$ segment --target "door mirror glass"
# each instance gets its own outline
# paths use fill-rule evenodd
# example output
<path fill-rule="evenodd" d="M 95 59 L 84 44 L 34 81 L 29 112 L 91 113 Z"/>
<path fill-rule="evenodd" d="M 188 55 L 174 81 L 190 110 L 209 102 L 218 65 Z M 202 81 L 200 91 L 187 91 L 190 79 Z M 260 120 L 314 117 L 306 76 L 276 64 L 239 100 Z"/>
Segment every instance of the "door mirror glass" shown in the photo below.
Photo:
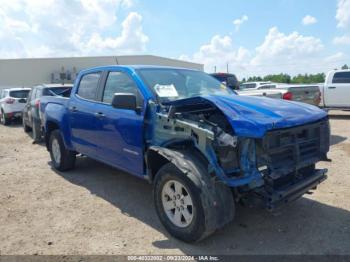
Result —
<path fill-rule="evenodd" d="M 126 109 L 130 110 L 139 111 L 138 107 L 137 106 L 137 99 L 135 94 L 129 93 L 115 93 L 113 96 L 112 102 L 112 106 L 115 108 L 122 109 Z"/>

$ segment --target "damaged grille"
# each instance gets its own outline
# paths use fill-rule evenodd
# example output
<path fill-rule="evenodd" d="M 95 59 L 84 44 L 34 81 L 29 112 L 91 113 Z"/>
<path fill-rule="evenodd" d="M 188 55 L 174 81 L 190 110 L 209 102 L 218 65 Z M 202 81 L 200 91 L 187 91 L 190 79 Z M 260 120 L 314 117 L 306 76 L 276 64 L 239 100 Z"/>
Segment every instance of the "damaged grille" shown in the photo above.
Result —
<path fill-rule="evenodd" d="M 262 141 L 262 144 L 257 153 L 258 157 L 258 166 L 266 166 L 267 168 L 263 171 L 266 180 L 273 180 L 277 184 L 278 184 L 297 179 L 307 175 L 306 172 L 310 173 L 308 167 L 312 167 L 317 162 L 325 158 L 329 148 L 329 123 L 327 118 L 318 122 L 297 127 L 290 128 L 271 131 L 266 134 Z"/>

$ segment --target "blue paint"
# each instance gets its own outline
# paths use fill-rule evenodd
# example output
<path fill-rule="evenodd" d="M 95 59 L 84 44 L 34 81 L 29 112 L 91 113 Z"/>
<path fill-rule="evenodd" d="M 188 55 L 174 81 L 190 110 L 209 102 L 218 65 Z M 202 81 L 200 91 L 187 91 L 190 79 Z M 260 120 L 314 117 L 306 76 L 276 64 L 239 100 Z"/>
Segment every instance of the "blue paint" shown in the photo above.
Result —
<path fill-rule="evenodd" d="M 210 95 L 212 96 L 198 97 L 194 97 L 165 103 L 168 105 L 188 105 L 199 104 L 205 102 L 209 102 L 218 107 L 226 116 L 237 136 L 257 138 L 261 138 L 268 130 L 292 127 L 317 121 L 327 116 L 326 112 L 314 106 L 302 103 L 262 97 L 254 97 L 234 95 L 229 96 L 225 96 Z"/>
<path fill-rule="evenodd" d="M 154 94 L 137 73 L 137 69 L 150 68 L 161 68 L 149 66 L 105 66 L 82 71 L 77 78 L 69 99 L 53 97 L 44 97 L 41 101 L 41 109 L 44 114 L 44 127 L 47 132 L 51 123 L 59 126 L 65 144 L 68 149 L 76 151 L 140 177 L 146 177 L 147 173 L 144 162 L 144 158 L 148 147 L 153 145 L 166 144 L 173 138 L 165 132 L 162 137 L 154 137 L 157 115 L 161 110 L 166 111 L 170 105 L 176 106 L 209 103 L 216 106 L 224 114 L 234 130 L 235 135 L 241 138 L 262 138 L 268 130 L 291 127 L 314 122 L 326 117 L 326 112 L 313 106 L 299 103 L 267 98 L 239 96 L 234 94 L 225 96 L 219 95 L 200 96 L 159 104 Z M 144 101 L 141 113 L 130 110 L 112 108 L 112 106 L 101 102 L 84 100 L 76 95 L 81 78 L 86 74 L 97 72 L 107 72 L 110 71 L 119 71 L 128 74 L 135 82 L 139 89 Z M 227 176 L 218 163 L 214 150 L 210 146 L 203 152 L 219 179 L 223 181 L 230 186 L 236 186 L 254 184 L 261 184 L 261 176 L 256 167 L 256 163 L 250 156 L 256 154 L 247 146 L 244 154 L 240 159 L 242 167 L 246 174 L 241 177 L 231 178 Z M 103 119 L 95 118 L 96 111 L 105 114 Z M 73 113 L 72 108 L 77 108 Z"/>

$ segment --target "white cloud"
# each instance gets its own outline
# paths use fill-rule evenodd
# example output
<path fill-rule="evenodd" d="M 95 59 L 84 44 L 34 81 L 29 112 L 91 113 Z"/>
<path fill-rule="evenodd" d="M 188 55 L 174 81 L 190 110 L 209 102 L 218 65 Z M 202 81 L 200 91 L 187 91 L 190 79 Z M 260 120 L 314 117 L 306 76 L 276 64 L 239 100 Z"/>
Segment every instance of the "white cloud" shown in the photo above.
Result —
<path fill-rule="evenodd" d="M 284 61 L 288 61 L 296 59 L 303 59 L 313 55 L 323 49 L 323 46 L 320 39 L 314 37 L 308 36 L 304 36 L 296 32 L 286 35 L 278 31 L 277 27 L 272 27 L 268 33 L 265 37 L 264 41 L 261 45 L 256 48 L 256 55 L 253 59 L 251 63 L 256 65 L 261 64 L 271 63 Z"/>
<path fill-rule="evenodd" d="M 305 25 L 309 25 L 317 23 L 317 19 L 315 17 L 308 15 L 306 15 L 302 20 L 302 24 Z"/>
<path fill-rule="evenodd" d="M 90 55 L 101 54 L 121 54 L 135 52 L 143 52 L 149 39 L 143 31 L 142 24 L 142 15 L 131 11 L 124 21 L 119 21 L 116 13 L 120 10 L 125 11 L 133 5 L 133 0 L 78 0 L 74 1 L 64 0 L 60 1 L 50 0 L 13 0 L 11 1 L 2 1 L 0 8 L 0 39 L 1 43 L 7 42 L 0 45 L 0 57 L 4 58 L 25 57 L 68 56 Z"/>
<path fill-rule="evenodd" d="M 247 15 L 243 15 L 241 18 L 237 19 L 234 20 L 233 23 L 235 26 L 235 30 L 238 31 L 241 25 L 248 20 L 248 16 Z"/>
<path fill-rule="evenodd" d="M 104 50 L 102 51 L 111 50 L 120 50 L 124 53 L 142 52 L 146 50 L 146 45 L 150 39 L 144 34 L 142 26 L 142 16 L 135 12 L 131 12 L 126 19 L 122 22 L 122 30 L 121 35 L 114 38 L 110 37 L 103 38 L 99 33 L 94 33 L 91 37 L 88 42 L 82 44 L 80 48 L 89 52 L 93 52 L 95 50 Z M 75 43 L 79 46 L 79 42 Z"/>
<path fill-rule="evenodd" d="M 344 53 L 340 52 L 338 52 L 334 54 L 326 57 L 324 60 L 324 61 L 330 63 L 328 62 L 334 63 L 334 62 L 338 64 L 339 66 L 339 63 L 337 63 L 341 60 L 342 61 L 345 57 Z"/>
<path fill-rule="evenodd" d="M 320 39 L 310 36 L 304 36 L 295 31 L 289 34 L 281 33 L 276 27 L 272 27 L 268 32 L 261 44 L 251 51 L 243 47 L 235 47 L 232 38 L 228 36 L 221 36 L 217 35 L 212 38 L 209 43 L 203 45 L 191 56 L 182 55 L 180 58 L 190 61 L 202 63 L 205 65 L 205 71 L 209 72 L 213 72 L 215 66 L 218 71 L 226 71 L 226 65 L 229 64 L 230 72 L 234 72 L 240 77 L 252 75 L 261 75 L 285 72 L 291 74 L 295 74 L 309 72 L 322 72 L 324 66 L 322 54 L 324 47 Z"/>
<path fill-rule="evenodd" d="M 339 45 L 350 45 L 350 35 L 342 35 L 344 36 L 336 37 L 333 39 L 333 43 Z"/>
<path fill-rule="evenodd" d="M 341 28 L 346 28 L 350 26 L 350 0 L 338 0 L 338 2 L 336 14 L 336 19 L 338 22 L 337 26 Z"/>
<path fill-rule="evenodd" d="M 205 44 L 200 47 L 198 51 L 191 56 L 183 55 L 179 58 L 184 60 L 197 62 L 199 63 L 203 63 L 205 67 L 205 71 L 212 72 L 214 71 L 214 67 L 216 67 L 217 71 L 225 71 L 228 63 L 230 67 L 239 68 L 241 70 L 245 70 L 245 63 L 249 61 L 250 57 L 249 51 L 242 47 L 235 49 L 232 43 L 232 40 L 230 36 L 224 36 L 216 35 L 212 37 L 209 43 Z"/>

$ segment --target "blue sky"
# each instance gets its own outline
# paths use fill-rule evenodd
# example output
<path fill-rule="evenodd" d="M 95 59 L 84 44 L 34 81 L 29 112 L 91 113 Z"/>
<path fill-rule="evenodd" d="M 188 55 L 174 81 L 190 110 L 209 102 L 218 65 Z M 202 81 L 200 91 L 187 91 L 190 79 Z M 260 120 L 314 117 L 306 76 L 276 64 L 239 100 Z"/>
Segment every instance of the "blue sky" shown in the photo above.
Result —
<path fill-rule="evenodd" d="M 350 0 L 262 0 L 241 1 L 157 0 L 142 1 L 138 0 L 60 0 L 14 0 L 10 1 L 0 0 L 0 58 L 105 55 L 144 54 L 152 54 L 203 63 L 206 71 L 212 72 L 216 66 L 217 71 L 225 71 L 228 63 L 230 72 L 234 72 L 241 78 L 246 76 L 285 72 L 290 74 L 324 72 L 350 62 Z"/>

